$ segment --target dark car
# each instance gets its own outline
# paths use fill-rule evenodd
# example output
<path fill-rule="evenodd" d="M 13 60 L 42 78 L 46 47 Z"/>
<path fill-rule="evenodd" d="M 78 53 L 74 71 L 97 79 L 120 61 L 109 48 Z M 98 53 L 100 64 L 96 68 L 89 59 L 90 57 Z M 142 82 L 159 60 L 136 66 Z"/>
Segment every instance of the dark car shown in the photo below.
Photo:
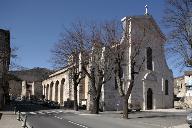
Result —
<path fill-rule="evenodd" d="M 45 104 L 46 103 L 42 100 L 38 100 L 37 99 L 36 104 L 41 105 Z"/>
<path fill-rule="evenodd" d="M 59 103 L 54 101 L 50 101 L 48 104 L 49 109 L 50 108 L 59 109 L 60 107 Z"/>
<path fill-rule="evenodd" d="M 189 113 L 187 116 L 187 120 L 186 120 L 190 127 L 191 128 L 192 128 L 192 113 Z"/>

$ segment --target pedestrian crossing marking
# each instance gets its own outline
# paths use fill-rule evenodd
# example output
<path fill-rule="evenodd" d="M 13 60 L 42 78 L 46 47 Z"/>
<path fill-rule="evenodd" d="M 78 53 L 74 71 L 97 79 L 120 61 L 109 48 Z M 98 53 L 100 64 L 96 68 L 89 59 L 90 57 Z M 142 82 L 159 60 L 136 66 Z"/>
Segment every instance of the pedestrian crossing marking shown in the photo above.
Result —
<path fill-rule="evenodd" d="M 33 115 L 37 114 L 38 113 L 32 112 L 28 112 Z"/>
<path fill-rule="evenodd" d="M 21 114 L 25 115 L 27 113 L 25 112 L 21 112 Z"/>
<path fill-rule="evenodd" d="M 89 128 L 86 126 L 72 121 L 68 121 L 68 122 L 73 124 L 84 128 Z"/>
<path fill-rule="evenodd" d="M 47 113 L 42 112 L 38 112 L 39 114 L 43 114 L 43 115 Z"/>
<path fill-rule="evenodd" d="M 27 115 L 25 114 L 32 115 L 36 115 L 37 114 L 42 115 L 49 114 L 47 115 L 55 114 L 64 113 L 66 112 L 60 110 L 58 111 L 44 111 L 30 112 L 21 112 L 22 115 Z"/>

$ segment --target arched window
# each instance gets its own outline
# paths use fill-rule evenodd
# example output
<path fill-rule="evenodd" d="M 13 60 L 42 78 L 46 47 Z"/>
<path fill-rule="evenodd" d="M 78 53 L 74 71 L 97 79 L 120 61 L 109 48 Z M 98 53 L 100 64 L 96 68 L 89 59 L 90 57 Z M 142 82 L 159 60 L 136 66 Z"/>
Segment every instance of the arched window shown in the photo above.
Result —
<path fill-rule="evenodd" d="M 153 69 L 152 64 L 152 49 L 149 47 L 147 47 L 146 53 L 147 51 L 146 55 L 147 53 L 147 68 L 148 70 L 152 70 Z"/>
<path fill-rule="evenodd" d="M 120 69 L 120 77 L 121 79 L 124 78 L 124 74 L 122 66 Z"/>
<path fill-rule="evenodd" d="M 117 78 L 115 76 L 115 89 L 116 91 L 118 87 L 117 83 L 118 85 L 117 81 Z"/>
<path fill-rule="evenodd" d="M 168 90 L 169 86 L 168 88 L 169 84 L 168 86 L 168 80 L 165 80 L 165 95 L 168 95 Z"/>

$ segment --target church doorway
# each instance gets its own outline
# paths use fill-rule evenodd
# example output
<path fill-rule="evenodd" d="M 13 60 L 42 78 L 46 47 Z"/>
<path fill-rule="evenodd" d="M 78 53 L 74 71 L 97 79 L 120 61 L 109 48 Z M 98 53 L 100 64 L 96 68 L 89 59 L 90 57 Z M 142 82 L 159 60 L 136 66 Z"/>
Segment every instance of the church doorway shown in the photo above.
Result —
<path fill-rule="evenodd" d="M 149 110 L 153 108 L 153 96 L 152 89 L 150 87 L 147 92 L 147 109 Z"/>

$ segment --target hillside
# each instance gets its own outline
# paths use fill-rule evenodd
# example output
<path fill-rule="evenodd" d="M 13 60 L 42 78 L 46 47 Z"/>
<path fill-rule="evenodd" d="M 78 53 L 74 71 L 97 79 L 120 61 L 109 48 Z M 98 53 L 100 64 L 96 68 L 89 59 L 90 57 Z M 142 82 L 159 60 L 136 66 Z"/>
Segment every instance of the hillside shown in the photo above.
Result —
<path fill-rule="evenodd" d="M 35 68 L 26 70 L 10 71 L 9 73 L 17 77 L 22 80 L 25 80 L 29 82 L 36 81 L 41 81 L 45 79 L 52 73 L 54 72 L 50 70 L 45 68 L 40 68 L 39 67 Z"/>

